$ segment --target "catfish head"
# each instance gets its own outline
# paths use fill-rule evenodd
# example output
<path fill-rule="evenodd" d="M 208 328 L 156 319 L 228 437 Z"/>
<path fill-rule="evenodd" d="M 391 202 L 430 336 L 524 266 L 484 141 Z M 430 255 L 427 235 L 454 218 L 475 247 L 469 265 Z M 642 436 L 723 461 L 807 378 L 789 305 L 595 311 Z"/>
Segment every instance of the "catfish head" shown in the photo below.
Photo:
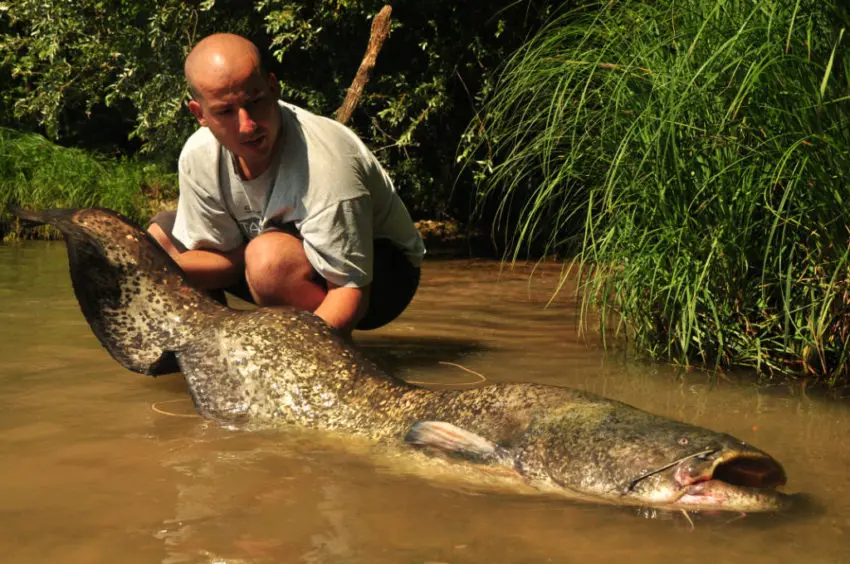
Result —
<path fill-rule="evenodd" d="M 657 416 L 612 400 L 576 404 L 543 417 L 528 429 L 517 464 L 527 466 L 527 473 L 554 486 L 594 497 L 600 497 L 618 503 L 691 510 L 709 509 L 748 512 L 775 511 L 785 506 L 789 498 L 775 489 L 786 483 L 786 475 L 781 465 L 768 454 L 732 436 Z"/>
<path fill-rule="evenodd" d="M 775 489 L 786 482 L 785 472 L 779 463 L 766 453 L 729 435 L 653 415 L 622 403 L 578 391 L 560 405 L 539 409 L 521 431 L 502 436 L 483 425 L 474 430 L 443 421 L 422 421 L 414 425 L 405 436 L 406 443 L 456 455 L 475 462 L 509 468 L 528 484 L 556 495 L 598 502 L 687 510 L 723 510 L 743 512 L 762 512 L 782 509 L 790 498 Z"/>

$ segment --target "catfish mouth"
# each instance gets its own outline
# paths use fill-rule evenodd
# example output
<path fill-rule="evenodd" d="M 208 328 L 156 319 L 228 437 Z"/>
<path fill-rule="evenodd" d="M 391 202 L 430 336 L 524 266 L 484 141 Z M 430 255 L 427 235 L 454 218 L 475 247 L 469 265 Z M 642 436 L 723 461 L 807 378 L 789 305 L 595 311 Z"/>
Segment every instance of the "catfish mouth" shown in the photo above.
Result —
<path fill-rule="evenodd" d="M 775 489 L 786 483 L 786 475 L 781 465 L 767 455 L 757 452 L 730 452 L 722 453 L 711 461 L 704 456 L 684 461 L 675 468 L 674 479 L 679 489 L 679 494 L 673 505 L 696 509 L 710 507 L 724 509 L 746 511 L 767 511 L 779 509 L 782 505 L 782 494 Z"/>
<path fill-rule="evenodd" d="M 786 476 L 781 466 L 772 459 L 765 457 L 751 457 L 739 455 L 725 461 L 721 461 L 715 466 L 712 476 L 716 479 L 734 485 L 758 488 L 774 488 L 786 484 Z"/>

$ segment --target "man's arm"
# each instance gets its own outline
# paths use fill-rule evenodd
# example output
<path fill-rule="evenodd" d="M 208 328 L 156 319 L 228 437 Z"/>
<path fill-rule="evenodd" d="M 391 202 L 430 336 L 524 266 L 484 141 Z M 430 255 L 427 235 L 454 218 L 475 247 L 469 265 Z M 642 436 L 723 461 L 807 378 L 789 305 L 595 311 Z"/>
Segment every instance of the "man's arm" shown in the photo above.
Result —
<path fill-rule="evenodd" d="M 235 284 L 240 280 L 244 271 L 244 244 L 236 249 L 225 252 L 210 250 L 190 250 L 180 254 L 176 261 L 191 283 L 197 287 L 204 290 L 226 288 Z"/>
<path fill-rule="evenodd" d="M 314 313 L 343 334 L 350 334 L 358 322 L 365 314 L 368 309 L 370 294 L 369 287 L 362 288 L 339 286 L 329 282 L 327 296 Z"/>
<path fill-rule="evenodd" d="M 244 270 L 244 256 L 245 244 L 240 245 L 234 249 L 226 252 L 210 250 L 191 250 L 181 253 L 175 246 L 159 225 L 154 223 L 148 229 L 151 235 L 179 266 L 191 284 L 203 290 L 223 288 L 236 284 L 242 277 Z"/>
<path fill-rule="evenodd" d="M 339 202 L 313 215 L 299 227 L 307 260 L 325 280 L 327 285 L 327 296 L 313 312 L 329 324 L 344 333 L 350 333 L 367 312 L 370 300 L 370 286 L 373 263 L 373 214 L 370 196 L 366 195 Z"/>

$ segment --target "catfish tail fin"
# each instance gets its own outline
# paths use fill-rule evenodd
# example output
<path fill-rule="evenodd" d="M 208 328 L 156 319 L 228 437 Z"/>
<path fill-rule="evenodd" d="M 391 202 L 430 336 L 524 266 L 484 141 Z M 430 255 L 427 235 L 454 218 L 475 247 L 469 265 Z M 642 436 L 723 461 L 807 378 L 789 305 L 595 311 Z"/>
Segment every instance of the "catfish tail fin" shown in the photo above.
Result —
<path fill-rule="evenodd" d="M 53 225 L 65 236 L 74 291 L 86 320 L 101 343 L 118 362 L 130 370 L 153 375 L 176 370 L 175 355 L 192 339 L 193 322 L 224 308 L 198 290 L 188 285 L 182 272 L 170 256 L 143 230 L 119 214 L 105 209 L 58 209 L 35 212 L 15 207 L 10 210 L 15 216 L 28 223 Z"/>

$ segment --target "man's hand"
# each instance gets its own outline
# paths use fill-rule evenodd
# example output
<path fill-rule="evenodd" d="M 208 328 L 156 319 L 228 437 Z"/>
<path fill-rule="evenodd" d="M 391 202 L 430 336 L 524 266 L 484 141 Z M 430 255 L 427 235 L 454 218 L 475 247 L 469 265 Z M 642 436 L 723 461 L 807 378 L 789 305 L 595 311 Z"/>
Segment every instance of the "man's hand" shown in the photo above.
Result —
<path fill-rule="evenodd" d="M 326 297 L 314 313 L 343 334 L 349 334 L 355 327 L 357 323 L 365 314 L 368 309 L 369 301 L 369 288 L 358 288 L 339 286 L 328 282 L 328 291 Z"/>

